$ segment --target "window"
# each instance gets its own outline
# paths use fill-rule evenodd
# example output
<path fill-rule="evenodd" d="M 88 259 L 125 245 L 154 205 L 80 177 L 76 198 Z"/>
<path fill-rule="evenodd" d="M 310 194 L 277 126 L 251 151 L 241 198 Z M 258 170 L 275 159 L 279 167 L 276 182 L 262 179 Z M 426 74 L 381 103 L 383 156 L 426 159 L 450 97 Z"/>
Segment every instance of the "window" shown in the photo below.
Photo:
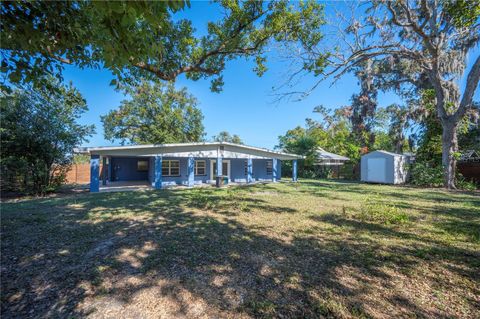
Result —
<path fill-rule="evenodd" d="M 222 175 L 227 176 L 229 171 L 229 165 L 230 165 L 228 161 L 223 161 L 222 164 Z M 216 176 L 217 176 L 217 168 L 216 161 L 212 161 L 213 169 L 213 175 Z"/>
<path fill-rule="evenodd" d="M 142 171 L 140 172 L 148 171 L 148 167 L 149 165 L 148 160 L 138 160 L 137 163 L 137 171 Z"/>
<path fill-rule="evenodd" d="M 248 175 L 248 160 L 245 160 L 244 163 L 244 175 Z"/>
<path fill-rule="evenodd" d="M 179 176 L 180 174 L 180 168 L 179 161 L 177 160 L 163 160 L 162 163 L 162 176 Z"/>
<path fill-rule="evenodd" d="M 195 161 L 195 175 L 206 175 L 206 161 L 204 160 L 199 160 Z"/>
<path fill-rule="evenodd" d="M 266 174 L 268 175 L 272 175 L 273 165 L 272 161 L 267 161 L 266 164 Z"/>

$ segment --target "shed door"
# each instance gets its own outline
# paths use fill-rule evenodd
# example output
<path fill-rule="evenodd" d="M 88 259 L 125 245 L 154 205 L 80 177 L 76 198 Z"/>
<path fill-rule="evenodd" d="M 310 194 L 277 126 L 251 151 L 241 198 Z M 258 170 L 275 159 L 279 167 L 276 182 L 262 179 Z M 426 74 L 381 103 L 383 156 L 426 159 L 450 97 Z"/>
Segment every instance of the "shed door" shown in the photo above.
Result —
<path fill-rule="evenodd" d="M 368 159 L 367 168 L 367 173 L 368 181 L 375 182 L 380 182 L 384 183 L 386 180 L 386 159 L 384 158 L 370 158 L 372 159 Z"/>

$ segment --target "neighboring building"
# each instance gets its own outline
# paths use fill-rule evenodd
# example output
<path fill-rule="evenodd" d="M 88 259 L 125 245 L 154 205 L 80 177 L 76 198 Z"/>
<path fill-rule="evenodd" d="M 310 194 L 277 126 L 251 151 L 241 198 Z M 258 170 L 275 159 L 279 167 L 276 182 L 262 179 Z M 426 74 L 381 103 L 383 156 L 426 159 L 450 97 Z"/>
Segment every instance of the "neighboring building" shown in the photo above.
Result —
<path fill-rule="evenodd" d="M 328 152 L 324 150 L 325 149 L 318 147 L 316 153 L 316 160 L 315 165 L 324 166 L 340 166 L 345 164 L 345 162 L 351 160 L 347 157 Z"/>
<path fill-rule="evenodd" d="M 100 181 L 105 187 L 114 182 L 143 181 L 158 189 L 166 186 L 177 185 L 183 185 L 191 187 L 197 184 L 214 183 L 218 172 L 231 182 L 240 183 L 252 183 L 258 181 L 276 181 L 281 179 L 281 162 L 287 160 L 293 160 L 293 181 L 297 180 L 297 160 L 304 156 L 273 151 L 249 146 L 223 142 L 214 142 L 212 143 L 186 143 L 180 144 L 146 145 L 89 148 L 88 152 L 91 156 L 90 191 L 98 192 L 100 188 Z M 105 168 L 100 177 L 100 166 L 101 162 Z"/>
<path fill-rule="evenodd" d="M 460 158 L 457 165 L 458 170 L 462 175 L 466 179 L 476 183 L 478 185 L 480 185 L 480 157 L 479 153 L 473 150 L 468 150 L 463 153 Z"/>
<path fill-rule="evenodd" d="M 361 157 L 361 181 L 374 183 L 397 184 L 402 184 L 407 181 L 409 156 L 381 150 L 380 151 L 376 151 L 366 154 Z"/>
<path fill-rule="evenodd" d="M 340 178 L 340 169 L 344 164 L 350 160 L 348 157 L 346 157 L 326 151 L 322 148 L 318 147 L 316 151 L 316 160 L 314 164 L 317 168 L 317 173 L 324 177 L 330 176 L 334 178 Z"/>

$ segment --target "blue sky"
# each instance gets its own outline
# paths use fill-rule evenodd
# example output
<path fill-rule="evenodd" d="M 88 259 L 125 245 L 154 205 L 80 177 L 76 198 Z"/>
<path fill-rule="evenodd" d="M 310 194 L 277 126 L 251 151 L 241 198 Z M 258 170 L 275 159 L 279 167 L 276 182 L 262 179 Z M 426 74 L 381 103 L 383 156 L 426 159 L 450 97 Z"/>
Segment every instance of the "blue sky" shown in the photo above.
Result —
<path fill-rule="evenodd" d="M 243 59 L 239 59 L 228 63 L 223 75 L 225 84 L 221 93 L 212 93 L 209 88 L 210 80 L 191 81 L 182 76 L 177 80 L 176 84 L 179 88 L 185 86 L 199 101 L 199 107 L 204 115 L 204 124 L 208 139 L 223 130 L 239 135 L 246 144 L 255 146 L 272 148 L 277 144 L 278 136 L 299 125 L 303 125 L 307 117 L 316 118 L 312 111 L 314 107 L 321 104 L 327 107 L 335 108 L 347 105 L 352 94 L 358 92 L 358 85 L 356 79 L 349 74 L 332 86 L 327 82 L 322 83 L 310 96 L 300 102 L 286 101 L 275 103 L 272 94 L 272 87 L 281 84 L 285 73 L 286 64 L 279 61 L 274 57 L 268 62 L 269 71 L 260 78 L 252 70 L 254 64 Z M 104 139 L 103 127 L 99 117 L 120 106 L 120 100 L 125 99 L 122 93 L 117 92 L 109 84 L 114 77 L 106 70 L 79 69 L 75 67 L 67 66 L 64 73 L 65 80 L 73 82 L 87 100 L 89 111 L 82 116 L 80 122 L 86 124 L 96 124 L 96 133 L 85 146 L 95 146 L 118 145 L 118 141 L 111 142 Z M 193 20 L 200 34 L 204 29 L 206 20 L 215 18 L 215 14 L 208 2 L 192 2 L 192 8 L 185 10 L 182 14 Z M 379 106 L 384 106 L 400 101 L 393 93 L 381 94 L 379 96 Z M 303 81 L 306 86 L 315 81 L 314 77 L 305 77 Z M 330 2 L 327 6 L 327 14 L 331 13 Z"/>

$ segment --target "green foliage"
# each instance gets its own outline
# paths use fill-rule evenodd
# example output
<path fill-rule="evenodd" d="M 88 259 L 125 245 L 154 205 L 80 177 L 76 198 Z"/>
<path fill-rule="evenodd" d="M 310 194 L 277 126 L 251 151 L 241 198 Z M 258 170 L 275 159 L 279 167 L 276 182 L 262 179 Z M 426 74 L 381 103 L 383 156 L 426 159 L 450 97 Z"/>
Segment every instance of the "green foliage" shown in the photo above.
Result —
<path fill-rule="evenodd" d="M 202 123 L 203 117 L 201 110 L 197 108 L 197 101 L 186 89 L 176 90 L 173 83 L 164 84 L 155 82 L 151 83 L 145 81 L 137 87 L 124 86 L 125 93 L 132 98 L 122 101 L 118 109 L 110 111 L 107 115 L 101 117 L 104 127 L 105 138 L 111 140 L 119 139 L 121 143 L 144 144 L 180 143 L 185 142 L 198 142 L 203 140 L 204 132 L 204 127 Z"/>
<path fill-rule="evenodd" d="M 212 141 L 217 142 L 227 142 L 237 144 L 244 144 L 240 137 L 239 136 L 235 134 L 231 135 L 229 132 L 225 131 L 221 131 L 219 134 L 212 137 Z"/>
<path fill-rule="evenodd" d="M 417 137 L 418 143 L 417 155 L 416 158 L 418 162 L 425 162 L 432 163 L 433 166 L 441 165 L 442 151 L 442 126 L 436 114 L 434 100 L 435 102 L 435 92 L 431 89 L 421 91 L 421 102 L 423 106 L 423 116 L 420 122 L 421 131 Z"/>
<path fill-rule="evenodd" d="M 382 202 L 381 198 L 378 194 L 374 196 L 366 196 L 364 199 L 360 209 L 360 215 L 359 215 L 362 220 L 365 220 L 382 223 L 387 225 L 394 224 L 404 224 L 409 221 L 409 217 L 407 213 L 395 205 Z"/>
<path fill-rule="evenodd" d="M 1 159 L 2 189 L 8 191 L 42 194 L 55 190 L 62 182 L 68 166 L 71 162 L 73 149 L 84 141 L 94 132 L 94 126 L 78 125 L 77 120 L 87 109 L 86 101 L 78 91 L 71 86 L 61 86 L 55 81 L 50 78 L 48 88 L 29 90 L 15 90 L 10 94 L 3 92 L 0 98 L 1 106 L 1 143 L 2 155 Z M 53 86 L 56 90 L 50 90 Z"/>
<path fill-rule="evenodd" d="M 459 148 L 464 151 L 467 150 L 473 150 L 480 151 L 480 122 L 476 123 L 478 124 L 473 124 L 469 125 L 467 129 L 465 131 L 460 133 L 458 138 L 459 142 Z"/>
<path fill-rule="evenodd" d="M 343 108 L 332 111 L 329 111 L 320 106 L 313 111 L 321 115 L 321 121 L 315 121 L 311 119 L 306 119 L 306 128 L 300 126 L 288 131 L 285 135 L 279 137 L 279 144 L 276 148 L 289 152 L 306 156 L 306 160 L 299 160 L 299 176 L 304 177 L 322 177 L 325 172 L 314 165 L 317 160 L 316 155 L 316 151 L 320 148 L 333 153 L 348 157 L 353 165 L 348 165 L 342 168 L 342 175 L 346 177 L 355 178 L 354 167 L 360 159 L 362 148 L 362 141 L 356 138 L 352 130 L 352 125 L 349 119 L 348 111 Z M 282 171 L 289 175 L 291 167 L 287 161 Z"/>
<path fill-rule="evenodd" d="M 445 11 L 452 19 L 454 23 L 457 28 L 468 27 L 472 25 L 479 19 L 480 15 L 480 2 L 476 1 L 466 0 L 456 0 L 454 1 L 445 1 Z"/>
<path fill-rule="evenodd" d="M 394 147 L 393 142 L 390 135 L 388 133 L 381 131 L 379 131 L 375 133 L 375 141 L 373 145 L 372 149 L 376 150 L 380 150 L 393 151 Z"/>
<path fill-rule="evenodd" d="M 459 173 L 458 172 L 456 179 L 456 185 L 458 189 L 466 190 L 469 191 L 473 191 L 479 189 L 479 186 L 478 186 L 473 182 L 466 179 Z"/>
<path fill-rule="evenodd" d="M 118 80 L 137 85 L 139 79 L 174 81 L 181 73 L 193 80 L 212 77 L 212 91 L 220 91 L 223 84 L 222 73 L 228 61 L 241 57 L 255 60 L 255 70 L 259 76 L 266 71 L 266 52 L 270 41 L 287 42 L 299 42 L 308 46 L 317 44 L 322 38 L 321 33 L 309 31 L 319 29 L 324 23 L 322 6 L 313 1 L 302 2 L 296 5 L 290 5 L 284 0 L 265 3 L 258 1 L 222 1 L 211 3 L 212 9 L 220 9 L 222 13 L 220 20 L 208 22 L 207 33 L 200 36 L 190 20 L 173 16 L 177 11 L 186 9 L 190 1 L 77 1 L 33 2 L 17 1 L 1 3 L 2 57 L 2 70 L 11 83 L 42 83 L 46 74 L 53 74 L 61 79 L 64 64 L 71 64 L 83 68 L 105 67 L 114 73 Z"/>
<path fill-rule="evenodd" d="M 421 161 L 417 161 L 412 165 L 411 172 L 411 176 L 412 184 L 421 186 L 436 187 L 441 187 L 443 184 L 443 169 L 441 165 L 436 165 L 431 162 Z"/>
<path fill-rule="evenodd" d="M 74 154 L 73 157 L 73 163 L 76 164 L 86 163 L 90 163 L 90 155 L 88 154 Z"/>

